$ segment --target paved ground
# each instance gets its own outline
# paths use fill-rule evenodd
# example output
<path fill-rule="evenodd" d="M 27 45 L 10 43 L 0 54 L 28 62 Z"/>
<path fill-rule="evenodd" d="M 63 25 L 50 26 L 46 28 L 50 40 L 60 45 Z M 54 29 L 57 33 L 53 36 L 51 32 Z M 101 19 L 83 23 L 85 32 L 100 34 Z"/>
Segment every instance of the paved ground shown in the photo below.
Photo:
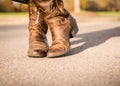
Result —
<path fill-rule="evenodd" d="M 85 22 L 78 22 L 80 30 L 76 38 L 70 40 L 72 45 L 70 51 L 67 55 L 60 58 L 30 58 L 26 56 L 27 51 L 28 47 L 28 37 L 27 24 L 28 20 L 22 20 L 16 21 L 17 23 L 10 23 L 15 21 L 14 18 L 12 21 L 8 20 L 8 23 L 1 23 L 0 26 L 0 86 L 120 86 L 120 22 L 105 22 L 99 21 L 89 22 L 91 21 Z M 51 43 L 50 31 L 47 35 L 48 36 L 49 44 Z M 17 24 L 20 22 L 21 22 L 21 24 Z"/>

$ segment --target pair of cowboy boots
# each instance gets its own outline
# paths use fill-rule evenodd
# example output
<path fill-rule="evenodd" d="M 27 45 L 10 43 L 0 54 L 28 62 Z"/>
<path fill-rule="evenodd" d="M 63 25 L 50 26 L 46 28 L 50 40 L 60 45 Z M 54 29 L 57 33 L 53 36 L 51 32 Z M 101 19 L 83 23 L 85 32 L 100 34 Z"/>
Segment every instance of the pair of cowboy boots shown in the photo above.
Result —
<path fill-rule="evenodd" d="M 69 51 L 70 49 L 70 43 L 69 39 L 75 36 L 78 31 L 78 27 L 76 22 L 74 18 L 70 15 L 68 11 L 64 9 L 63 2 L 62 0 L 29 0 L 28 4 L 29 6 L 29 21 L 30 19 L 29 26 L 29 34 L 30 32 L 29 39 L 29 47 L 28 56 L 33 57 L 55 57 L 63 55 Z M 46 35 L 48 27 L 49 26 L 52 36 L 52 45 L 49 47 L 47 42 Z"/>

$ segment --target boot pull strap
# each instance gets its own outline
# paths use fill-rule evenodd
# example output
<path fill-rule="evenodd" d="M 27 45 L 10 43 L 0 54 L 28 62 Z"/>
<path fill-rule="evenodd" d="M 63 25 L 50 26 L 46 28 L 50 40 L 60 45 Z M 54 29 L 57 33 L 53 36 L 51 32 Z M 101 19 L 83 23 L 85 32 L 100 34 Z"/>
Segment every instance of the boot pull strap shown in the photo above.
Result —
<path fill-rule="evenodd" d="M 70 13 L 65 9 L 64 10 L 64 5 L 62 0 L 55 0 L 57 6 L 59 10 L 64 16 L 65 18 L 69 17 Z"/>
<path fill-rule="evenodd" d="M 62 12 L 64 15 L 64 9 L 63 11 L 64 5 L 62 0 L 55 0 L 57 6 L 60 12 Z"/>

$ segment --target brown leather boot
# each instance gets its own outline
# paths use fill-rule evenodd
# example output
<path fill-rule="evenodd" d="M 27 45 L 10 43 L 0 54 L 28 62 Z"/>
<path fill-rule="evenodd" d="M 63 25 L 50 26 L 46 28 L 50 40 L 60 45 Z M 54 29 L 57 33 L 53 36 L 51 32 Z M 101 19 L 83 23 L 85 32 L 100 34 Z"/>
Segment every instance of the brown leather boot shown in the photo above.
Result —
<path fill-rule="evenodd" d="M 55 17 L 57 18 L 53 18 L 49 20 L 50 29 L 52 34 L 52 44 L 49 49 L 47 55 L 47 57 L 55 57 L 63 55 L 69 51 L 70 47 L 69 36 L 70 38 L 71 24 L 69 16 L 68 18 L 59 17 Z"/>
<path fill-rule="evenodd" d="M 42 15 L 44 18 L 45 22 L 49 25 L 52 35 L 52 44 L 49 49 L 47 55 L 47 57 L 55 57 L 63 55 L 68 52 L 70 48 L 70 44 L 69 39 L 70 38 L 74 37 L 78 31 L 78 29 L 75 19 L 70 15 L 68 11 L 64 9 L 63 2 L 62 0 L 46 0 L 48 1 L 42 0 L 33 0 L 41 13 L 44 15 Z"/>
<path fill-rule="evenodd" d="M 47 55 L 48 47 L 48 46 L 45 34 L 46 34 L 48 27 L 46 23 L 44 21 L 35 5 L 33 1 L 31 0 L 29 0 L 29 45 L 28 56 L 31 57 L 45 57 Z"/>

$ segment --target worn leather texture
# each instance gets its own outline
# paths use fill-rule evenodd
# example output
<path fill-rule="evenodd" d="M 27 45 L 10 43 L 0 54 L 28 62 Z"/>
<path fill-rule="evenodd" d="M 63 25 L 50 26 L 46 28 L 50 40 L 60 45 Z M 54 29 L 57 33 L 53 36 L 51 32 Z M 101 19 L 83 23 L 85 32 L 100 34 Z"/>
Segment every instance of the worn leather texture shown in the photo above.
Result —
<path fill-rule="evenodd" d="M 46 35 L 48 27 L 43 18 L 42 16 L 41 18 L 39 11 L 32 0 L 30 0 L 28 5 L 29 11 L 29 45 L 28 56 L 33 57 L 45 57 L 47 54 L 48 49 L 48 45 L 46 39 Z"/>
<path fill-rule="evenodd" d="M 69 39 L 70 39 L 71 31 L 75 31 L 72 29 L 78 29 L 73 27 L 75 24 L 73 26 L 73 18 L 70 14 L 65 8 L 64 10 L 64 5 L 62 0 L 46 0 L 48 1 L 44 0 L 31 0 L 29 1 L 34 1 L 34 2 L 37 7 L 39 11 L 41 16 L 42 16 L 49 27 L 52 35 L 52 44 L 49 49 L 47 55 L 49 57 L 54 57 L 63 55 L 68 52 L 70 48 L 70 44 Z"/>

